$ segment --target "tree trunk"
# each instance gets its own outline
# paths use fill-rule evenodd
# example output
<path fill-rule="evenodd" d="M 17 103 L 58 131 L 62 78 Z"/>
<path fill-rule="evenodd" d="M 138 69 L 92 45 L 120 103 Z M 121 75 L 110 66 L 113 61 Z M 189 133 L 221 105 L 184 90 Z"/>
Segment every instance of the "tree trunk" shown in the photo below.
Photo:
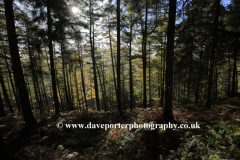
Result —
<path fill-rule="evenodd" d="M 96 67 L 98 74 L 100 82 L 100 86 L 102 91 L 103 101 L 104 107 L 103 107 L 106 112 L 106 104 L 104 91 L 103 86 L 100 75 L 100 73 L 97 66 Z"/>
<path fill-rule="evenodd" d="M 64 48 L 64 44 L 62 42 L 61 44 L 60 47 L 61 45 L 62 60 L 62 66 L 63 80 L 64 90 L 65 96 L 67 103 L 67 107 L 69 111 L 71 104 L 70 103 L 69 96 L 66 83 L 65 68 L 65 58 L 64 57 L 65 55 L 64 50 L 65 52 Z"/>
<path fill-rule="evenodd" d="M 238 74 L 237 75 L 238 71 L 237 71 L 237 67 L 236 67 L 236 72 L 235 72 L 236 73 L 236 87 L 235 86 L 236 90 L 235 93 L 236 95 L 238 95 Z M 237 66 L 237 65 L 236 65 Z"/>
<path fill-rule="evenodd" d="M 110 30 L 110 26 L 109 27 L 109 32 L 110 46 L 111 56 L 112 64 L 113 76 L 114 80 L 114 84 L 116 96 L 117 98 L 117 92 L 116 81 L 115 75 L 115 71 L 114 67 L 115 69 L 114 64 L 113 57 L 112 44 Z M 110 23 L 109 21 L 109 26 L 110 24 Z"/>
<path fill-rule="evenodd" d="M 70 87 L 71 91 L 70 89 L 71 97 L 71 102 L 72 110 L 76 109 L 73 107 L 75 106 L 74 95 L 73 86 L 72 77 L 71 73 L 73 73 L 73 65 L 71 62 L 69 65 L 69 71 L 70 77 L 69 75 L 70 79 L 70 85 L 69 83 Z"/>
<path fill-rule="evenodd" d="M 150 42 L 149 44 L 149 107 L 151 108 L 152 107 L 151 100 L 151 66 L 150 63 L 151 65 L 150 60 L 151 60 L 150 53 Z"/>
<path fill-rule="evenodd" d="M 125 110 L 126 110 L 125 102 L 124 89 L 124 64 L 123 59 L 121 59 L 122 63 L 122 107 L 123 105 L 122 109 Z"/>
<path fill-rule="evenodd" d="M 6 117 L 6 114 L 4 108 L 2 99 L 1 94 L 1 90 L 0 92 L 0 117 Z"/>
<path fill-rule="evenodd" d="M 230 53 L 228 54 L 229 68 L 228 81 L 228 97 L 230 97 L 230 90 L 231 86 L 230 82 L 231 78 L 231 71 L 230 58 Z"/>
<path fill-rule="evenodd" d="M 122 115 L 121 110 L 122 105 L 121 102 L 121 79 L 120 74 L 121 76 L 120 65 L 120 61 L 121 63 L 120 57 L 121 59 L 120 52 L 121 54 L 120 47 L 121 43 L 120 42 L 120 0 L 117 0 L 117 96 L 118 106 L 118 110 L 120 114 L 121 115 Z"/>
<path fill-rule="evenodd" d="M 206 68 L 207 72 L 206 81 L 204 95 L 204 103 L 206 101 L 207 91 L 208 80 L 209 74 L 209 61 L 208 59 Z"/>
<path fill-rule="evenodd" d="M 5 101 L 5 102 L 7 105 L 11 114 L 12 113 L 14 112 L 13 109 L 12 105 L 11 105 L 9 97 L 7 91 L 4 81 L 1 69 L 0 72 L 1 72 L 0 75 L 0 81 L 2 88 L 3 93 Z"/>
<path fill-rule="evenodd" d="M 160 105 L 163 106 L 164 104 L 164 93 L 165 89 L 164 91 L 165 76 L 165 50 L 163 53 L 163 63 L 162 74 L 162 78 L 161 83 L 162 81 L 161 86 L 161 96 Z"/>
<path fill-rule="evenodd" d="M 5 59 L 5 61 L 9 76 L 10 80 L 10 81 L 14 95 L 16 101 L 17 109 L 18 107 L 18 112 L 21 112 L 21 105 L 19 99 L 18 93 L 16 92 L 14 84 L 12 79 L 12 75 L 11 74 L 9 65 L 6 58 Z M 6 52 L 4 48 L 4 51 L 6 57 Z"/>
<path fill-rule="evenodd" d="M 104 63 L 103 63 L 102 68 L 103 66 L 102 70 L 102 74 L 103 80 L 102 84 L 103 86 L 103 90 L 104 94 L 103 95 L 105 96 L 105 100 L 106 110 L 107 112 L 109 110 L 109 106 L 108 103 L 109 105 L 106 92 L 105 78 L 105 73 L 104 75 L 105 71 Z M 104 59 L 104 56 L 103 54 L 103 58 Z M 103 60 L 103 62 L 105 61 Z"/>
<path fill-rule="evenodd" d="M 78 49 L 79 59 L 81 74 L 81 78 L 83 91 L 85 103 L 86 105 L 86 109 L 88 112 L 88 106 L 86 97 L 85 84 L 84 79 L 83 66 L 82 53 L 82 51 L 80 56 L 80 51 L 79 40 L 78 43 Z"/>
<path fill-rule="evenodd" d="M 215 51 L 217 43 L 217 34 L 218 26 L 218 22 L 220 7 L 220 0 L 216 0 L 215 2 L 216 8 L 214 22 L 213 36 L 212 41 L 211 55 L 210 60 L 210 67 L 208 83 L 208 89 L 207 98 L 206 107 L 209 109 L 211 109 L 211 100 L 212 84 L 213 70 L 215 55 Z"/>
<path fill-rule="evenodd" d="M 132 111 L 133 109 L 133 94 L 134 96 L 133 91 L 133 83 L 132 70 L 131 55 L 132 47 L 131 49 L 132 45 L 132 42 L 131 44 L 132 40 L 132 29 L 133 25 L 131 23 L 130 27 L 130 40 L 129 55 L 129 73 L 130 81 L 129 79 L 130 83 L 130 106 Z M 132 15 L 131 17 L 131 21 L 132 23 Z"/>
<path fill-rule="evenodd" d="M 174 120 L 172 110 L 172 104 L 173 80 L 173 63 L 174 45 L 174 41 L 175 25 L 176 7 L 176 0 L 169 0 L 169 19 L 168 24 L 167 43 L 167 48 L 166 67 L 166 80 L 165 99 L 165 106 L 163 111 L 164 121 L 167 122 L 173 122 Z"/>
<path fill-rule="evenodd" d="M 180 78 L 180 74 L 178 74 L 178 94 L 177 98 L 178 96 L 177 100 L 179 103 L 180 92 L 180 87 L 181 89 L 180 85 L 180 81 L 181 83 Z"/>
<path fill-rule="evenodd" d="M 218 88 L 217 90 L 218 84 L 217 85 L 218 80 L 218 76 L 217 67 L 217 63 L 216 63 L 215 76 L 215 99 L 219 98 L 218 97 Z"/>
<path fill-rule="evenodd" d="M 146 108 L 147 106 L 147 97 L 146 82 L 146 53 L 147 55 L 146 51 L 147 53 L 146 47 L 147 49 L 146 45 L 147 37 L 147 20 L 148 4 L 146 0 L 146 7 L 145 11 L 146 9 L 145 16 L 145 28 L 143 34 L 144 34 L 143 37 L 143 59 L 142 57 L 143 61 L 143 108 Z"/>
<path fill-rule="evenodd" d="M 201 80 L 201 74 L 202 68 L 201 64 L 203 51 L 202 52 L 202 47 L 204 46 L 201 46 L 200 56 L 198 68 L 198 77 L 196 90 L 195 95 L 195 103 L 198 103 L 199 91 L 200 84 Z"/>
<path fill-rule="evenodd" d="M 50 8 L 51 10 L 50 4 L 51 6 L 51 0 L 47 0 L 47 13 L 48 25 L 47 23 L 48 27 L 48 36 L 49 46 L 50 60 L 51 72 L 52 86 L 54 101 L 55 110 L 55 114 L 58 114 L 60 112 L 59 109 L 59 104 L 57 92 L 56 85 L 55 71 L 54 66 L 53 52 L 52 41 L 52 32 L 51 34 L 52 26 L 51 12 Z"/>
<path fill-rule="evenodd" d="M 236 75 L 237 65 L 236 67 L 237 56 L 238 48 L 234 50 L 234 61 L 233 72 L 232 87 L 232 97 L 235 97 L 236 95 L 236 89 L 235 91 L 236 86 L 235 85 Z"/>
<path fill-rule="evenodd" d="M 187 99 L 190 100 L 190 96 L 191 82 L 192 68 L 193 55 L 193 51 L 191 51 L 191 55 L 190 59 L 191 57 L 189 64 L 189 70 L 188 83 L 188 88 Z M 192 48 L 193 46 L 193 40 L 192 42 Z"/>
<path fill-rule="evenodd" d="M 69 100 L 69 111 L 72 111 L 73 109 L 73 107 L 71 95 L 71 84 L 69 83 L 71 83 L 71 79 L 70 74 L 69 76 L 70 72 L 70 64 L 68 65 L 69 69 L 67 72 L 67 64 L 66 66 L 66 70 L 67 84 L 67 88 Z M 69 77 L 70 77 L 70 81 L 69 80 L 68 76 Z"/>
<path fill-rule="evenodd" d="M 76 87 L 77 99 L 79 105 L 79 109 L 81 112 L 80 103 L 79 93 L 77 80 L 77 75 L 76 68 L 78 67 L 75 67 L 75 83 Z"/>
<path fill-rule="evenodd" d="M 42 113 L 42 109 L 39 98 L 38 91 L 36 84 L 37 79 L 35 71 L 34 62 L 32 56 L 31 48 L 30 47 L 30 43 L 28 39 L 28 38 L 27 36 L 28 46 L 29 54 L 30 62 L 31 72 L 32 70 L 33 85 L 35 96 L 39 109 L 40 113 Z"/>
<path fill-rule="evenodd" d="M 23 113 L 25 124 L 26 122 L 26 125 L 36 124 L 36 121 L 32 113 L 29 98 L 28 91 L 25 83 L 19 54 L 18 45 L 15 28 L 15 24 L 13 10 L 13 1 L 5 0 L 4 1 L 5 11 L 7 27 L 7 31 L 9 44 L 10 52 L 12 63 L 12 68 L 14 72 L 14 79 L 19 92 L 21 105 Z"/>
<path fill-rule="evenodd" d="M 92 4 L 90 4 L 90 13 L 91 11 L 90 16 L 90 37 L 91 53 L 93 66 L 94 82 L 95 91 L 96 101 L 97 107 L 97 111 L 100 111 L 99 95 L 98 87 L 97 76 L 96 69 L 95 54 L 94 38 L 94 21 L 93 24 L 93 43 L 92 40 L 92 29 L 91 29 L 93 18 L 91 16 L 93 11 L 92 10 Z"/>

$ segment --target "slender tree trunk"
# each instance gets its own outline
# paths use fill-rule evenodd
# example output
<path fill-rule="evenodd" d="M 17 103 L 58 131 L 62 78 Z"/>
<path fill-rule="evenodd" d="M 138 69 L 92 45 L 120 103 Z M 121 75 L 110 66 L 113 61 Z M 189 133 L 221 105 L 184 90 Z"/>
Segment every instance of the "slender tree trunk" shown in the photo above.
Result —
<path fill-rule="evenodd" d="M 15 24 L 13 10 L 13 1 L 5 0 L 4 1 L 5 11 L 7 27 L 7 31 L 9 44 L 10 52 L 12 63 L 12 67 L 14 74 L 14 79 L 19 92 L 21 105 L 23 113 L 25 124 L 26 122 L 26 125 L 36 124 L 36 121 L 32 113 L 30 104 L 28 92 L 26 86 L 24 79 L 20 58 L 19 54 L 17 36 L 16 38 Z"/>
<path fill-rule="evenodd" d="M 47 98 L 46 93 L 44 82 L 43 74 L 41 72 L 40 74 L 40 81 L 41 85 L 40 83 L 41 87 L 41 93 L 43 100 L 43 105 L 46 105 L 48 107 L 47 111 L 49 112 L 49 108 Z M 43 71 L 42 66 L 42 60 L 41 55 L 38 51 L 38 57 L 40 61 L 40 63 L 39 70 L 42 71 Z"/>
<path fill-rule="evenodd" d="M 73 84 L 73 79 L 72 81 L 73 77 L 72 75 L 73 73 L 73 64 L 72 63 L 68 64 L 70 65 L 69 68 L 70 72 L 69 70 L 70 78 L 70 82 L 71 94 L 71 98 L 72 110 L 76 109 L 74 108 L 75 104 L 74 97 Z"/>
<path fill-rule="evenodd" d="M 121 54 L 120 47 L 121 43 L 120 42 L 120 0 L 117 0 L 117 96 L 118 106 L 118 110 L 120 114 L 121 115 L 122 115 L 121 108 L 122 107 L 121 100 L 121 79 L 120 74 L 121 76 L 120 69 L 120 61 L 121 63 L 120 57 L 121 59 L 120 52 Z"/>
<path fill-rule="evenodd" d="M 33 111 L 33 103 L 31 90 L 29 85 L 28 78 L 26 78 L 26 86 L 29 93 L 29 96 L 30 106 Z M 23 65 L 23 69 L 25 72 L 25 76 L 27 74 L 25 69 Z M 16 89 L 17 89 L 17 88 L 16 87 Z"/>
<path fill-rule="evenodd" d="M 104 66 L 104 62 L 102 66 L 103 67 L 102 71 L 103 83 L 102 81 L 103 89 L 103 93 L 104 91 L 103 95 L 105 96 L 105 106 L 106 104 L 105 108 L 106 106 L 106 111 L 109 110 L 108 102 L 107 97 L 105 83 L 105 77 L 104 72 L 105 74 Z M 104 60 L 103 59 L 103 61 L 104 61 Z"/>
<path fill-rule="evenodd" d="M 60 99 L 59 106 L 61 111 L 64 111 L 65 110 L 63 102 L 64 102 L 64 98 L 62 97 L 62 93 L 60 89 L 59 81 L 60 80 L 56 79 L 56 84 L 58 92 L 58 93 Z"/>
<path fill-rule="evenodd" d="M 237 73 L 239 72 L 237 71 L 237 67 L 236 67 L 236 72 L 235 73 L 236 73 L 236 87 L 235 87 L 236 88 L 235 94 L 236 94 L 236 96 L 238 95 L 238 74 Z M 236 65 L 237 66 L 237 65 Z"/>
<path fill-rule="evenodd" d="M 236 88 L 235 90 L 236 86 L 235 85 L 236 75 L 237 65 L 236 67 L 237 56 L 238 48 L 234 50 L 234 61 L 233 72 L 232 87 L 232 97 L 235 97 L 236 95 Z"/>
<path fill-rule="evenodd" d="M 215 76 L 215 99 L 219 98 L 218 97 L 218 91 L 217 86 L 218 88 L 218 84 L 217 81 L 218 83 L 218 78 L 217 67 L 217 63 L 216 63 Z"/>
<path fill-rule="evenodd" d="M 4 81 L 1 69 L 0 72 L 1 72 L 0 75 L 0 81 L 2 88 L 3 93 L 5 101 L 5 102 L 7 105 L 11 114 L 12 113 L 14 112 L 13 109 L 12 105 L 11 105 L 9 97 L 7 91 Z"/>
<path fill-rule="evenodd" d="M 149 107 L 151 108 L 152 107 L 151 100 L 151 66 L 150 63 L 151 65 L 150 61 L 151 59 L 150 52 L 150 42 L 149 44 Z"/>
<path fill-rule="evenodd" d="M 132 40 L 132 29 L 133 25 L 131 23 L 130 27 L 130 40 L 129 55 L 129 73 L 130 81 L 129 79 L 130 83 L 130 106 L 132 111 L 133 109 L 133 94 L 134 96 L 133 89 L 133 84 L 132 69 L 131 55 L 132 47 L 132 42 L 131 44 Z M 131 21 L 132 23 L 132 15 L 131 17 Z"/>
<path fill-rule="evenodd" d="M 180 87 L 181 89 L 180 85 L 180 81 L 181 83 L 180 78 L 180 74 L 178 74 L 178 97 L 177 101 L 179 102 L 180 92 Z"/>
<path fill-rule="evenodd" d="M 0 117 L 6 117 L 6 114 L 4 108 L 2 99 L 1 94 L 1 90 L 0 92 Z"/>
<path fill-rule="evenodd" d="M 221 97 L 223 97 L 223 87 L 224 75 L 223 77 L 224 73 L 224 71 L 223 68 L 221 74 L 222 78 L 221 89 Z"/>
<path fill-rule="evenodd" d="M 165 106 L 163 110 L 164 121 L 167 122 L 173 122 L 174 120 L 172 110 L 172 104 L 173 80 L 173 63 L 174 45 L 174 41 L 175 25 L 176 7 L 176 0 L 169 0 L 169 19 L 168 24 L 167 43 L 167 48 L 166 67 L 166 80 L 165 99 Z"/>
<path fill-rule="evenodd" d="M 32 56 L 32 52 L 30 47 L 30 43 L 29 40 L 27 40 L 28 42 L 28 46 L 29 54 L 30 62 L 31 66 L 30 66 L 31 68 L 33 81 L 33 85 L 35 96 L 39 109 L 40 113 L 42 113 L 42 107 L 40 103 L 38 92 L 38 90 L 36 84 L 37 79 L 35 71 L 34 62 Z M 26 38 L 28 39 L 28 37 Z"/>
<path fill-rule="evenodd" d="M 64 48 L 64 44 L 62 43 L 61 44 L 62 61 L 62 66 L 63 80 L 64 89 L 65 93 L 64 91 L 65 95 L 65 96 L 67 103 L 67 107 L 69 110 L 71 105 L 70 104 L 69 96 L 66 83 L 68 82 L 66 82 L 65 67 L 65 56 L 64 52 L 65 52 Z"/>
<path fill-rule="evenodd" d="M 93 12 L 92 8 L 92 4 L 90 4 L 90 13 L 91 11 L 90 15 L 90 38 L 91 52 L 93 67 L 94 80 L 95 94 L 96 98 L 97 110 L 100 111 L 99 95 L 98 87 L 97 76 L 96 69 L 95 54 L 94 38 L 94 21 L 93 24 L 93 42 L 92 39 L 92 27 L 91 29 L 93 18 L 91 16 L 92 16 L 92 12 Z"/>
<path fill-rule="evenodd" d="M 207 93 L 208 77 L 209 77 L 209 59 L 207 62 L 207 67 L 206 68 L 207 72 L 206 81 L 205 87 L 204 98 L 204 103 L 206 101 Z"/>
<path fill-rule="evenodd" d="M 70 73 L 70 63 L 68 66 L 69 71 L 68 69 L 68 72 L 66 68 L 66 72 L 67 82 L 67 87 L 69 99 L 69 105 L 70 103 L 69 111 L 72 111 L 73 109 L 73 104 L 71 95 L 71 75 L 69 75 Z M 67 64 L 66 67 L 67 69 Z M 70 78 L 68 78 L 69 76 Z M 68 80 L 70 79 L 70 81 Z"/>
<path fill-rule="evenodd" d="M 162 83 L 161 88 L 161 96 L 160 105 L 163 106 L 164 106 L 164 90 L 165 92 L 164 87 L 165 83 L 164 85 L 165 81 L 165 50 L 163 53 L 163 63 L 162 74 L 162 78 L 161 83 L 162 81 L 161 85 Z"/>
<path fill-rule="evenodd" d="M 12 100 L 13 100 L 12 95 L 12 91 L 10 85 L 9 77 L 6 75 L 7 79 L 7 82 L 8 92 L 11 105 L 13 103 Z"/>
<path fill-rule="evenodd" d="M 18 93 L 16 92 L 15 87 L 13 82 L 11 73 L 9 65 L 6 58 L 5 59 L 5 61 L 9 76 L 11 85 L 12 87 L 13 93 L 16 101 L 17 109 L 18 107 L 18 112 L 21 112 L 21 105 L 19 99 Z M 4 51 L 6 57 L 6 52 L 4 48 Z"/>
<path fill-rule="evenodd" d="M 86 97 L 85 84 L 84 76 L 83 69 L 83 64 L 82 51 L 80 56 L 80 51 L 79 40 L 78 42 L 78 47 L 79 59 L 81 74 L 81 78 L 83 91 L 85 103 L 86 105 L 86 109 L 88 112 L 88 106 Z"/>
<path fill-rule="evenodd" d="M 216 9 L 215 13 L 214 24 L 213 34 L 212 43 L 211 55 L 210 60 L 210 67 L 208 83 L 208 89 L 207 98 L 206 107 L 209 109 L 211 109 L 211 100 L 212 84 L 213 70 L 215 55 L 215 51 L 217 43 L 217 34 L 218 26 L 218 22 L 220 7 L 220 0 L 215 0 Z"/>
<path fill-rule="evenodd" d="M 124 64 L 123 59 L 121 59 L 122 63 L 122 107 L 123 105 L 122 109 L 125 110 L 126 110 L 125 102 L 124 89 Z"/>
<path fill-rule="evenodd" d="M 188 83 L 188 88 L 187 99 L 190 100 L 190 94 L 191 84 L 191 80 L 192 76 L 191 78 L 192 72 L 192 64 L 193 56 L 192 58 L 193 55 L 191 51 L 191 58 L 189 66 L 189 70 Z M 192 44 L 193 46 L 193 43 Z"/>
<path fill-rule="evenodd" d="M 162 62 L 163 57 L 162 59 L 162 54 L 161 55 L 161 71 L 159 67 L 158 69 L 159 74 L 158 77 L 158 87 L 159 91 L 158 89 L 159 95 L 159 107 L 161 104 L 161 94 L 162 80 L 162 66 L 163 60 Z M 162 53 L 162 51 L 160 52 Z"/>
<path fill-rule="evenodd" d="M 147 55 L 146 51 L 147 53 L 146 47 L 147 49 L 146 45 L 147 37 L 147 17 L 148 13 L 147 15 L 148 9 L 148 3 L 146 0 L 146 7 L 145 11 L 146 9 L 145 16 L 145 26 L 143 38 L 143 108 L 146 108 L 147 106 L 147 97 L 146 82 L 146 53 Z"/>
<path fill-rule="evenodd" d="M 185 72 L 184 76 L 185 74 L 184 87 L 184 97 L 185 99 L 186 91 L 186 85 L 187 77 L 186 79 L 187 75 L 187 69 L 185 67 Z"/>
<path fill-rule="evenodd" d="M 231 71 L 230 58 L 230 52 L 228 55 L 229 65 L 229 69 L 228 82 L 228 97 L 230 97 L 230 90 L 231 86 L 230 82 L 231 78 Z"/>
<path fill-rule="evenodd" d="M 198 77 L 196 90 L 195 95 L 195 103 L 198 103 L 199 94 L 199 90 L 201 79 L 201 74 L 202 68 L 201 64 L 203 51 L 202 52 L 202 47 L 204 46 L 201 46 L 200 56 L 198 68 Z"/>
<path fill-rule="evenodd" d="M 116 81 L 115 75 L 115 71 L 114 67 L 115 69 L 114 64 L 113 57 L 112 44 L 111 37 L 110 28 L 111 26 L 109 26 L 109 32 L 107 33 L 109 33 L 110 47 L 111 54 L 112 68 L 113 72 L 114 84 L 116 96 L 117 98 L 117 92 Z M 109 17 L 108 15 L 108 19 L 109 25 L 110 25 Z"/>
<path fill-rule="evenodd" d="M 55 110 L 55 114 L 58 114 L 60 112 L 59 109 L 59 104 L 57 92 L 56 85 L 55 71 L 54 66 L 53 52 L 52 41 L 52 32 L 51 34 L 52 27 L 51 10 L 50 11 L 51 7 L 50 6 L 52 2 L 51 0 L 47 0 L 47 11 L 48 27 L 48 36 L 49 46 L 50 60 L 51 72 L 52 86 L 54 101 Z"/>
<path fill-rule="evenodd" d="M 79 92 L 78 87 L 77 79 L 77 75 L 76 68 L 78 67 L 75 67 L 75 82 L 76 88 L 77 98 L 79 106 L 80 111 L 81 111 L 80 104 Z"/>
<path fill-rule="evenodd" d="M 96 66 L 96 67 L 98 74 L 100 82 L 100 84 L 102 92 L 103 99 L 104 107 L 103 107 L 106 112 L 106 104 L 104 91 L 103 86 L 100 75 L 97 65 Z"/>

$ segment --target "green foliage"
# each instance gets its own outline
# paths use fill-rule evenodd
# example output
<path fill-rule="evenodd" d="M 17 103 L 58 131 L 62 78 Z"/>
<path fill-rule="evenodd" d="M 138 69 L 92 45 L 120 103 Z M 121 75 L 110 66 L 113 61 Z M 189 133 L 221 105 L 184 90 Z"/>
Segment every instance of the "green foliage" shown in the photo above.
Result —
<path fill-rule="evenodd" d="M 240 151 L 238 146 L 240 146 L 240 131 L 239 133 L 240 127 L 236 125 L 229 125 L 224 122 L 220 121 L 218 126 L 216 126 L 212 127 L 208 126 L 208 132 L 207 134 L 197 135 L 193 135 L 191 131 L 186 132 L 185 136 L 177 151 L 171 151 L 172 154 L 178 156 L 176 157 L 181 157 L 181 159 L 208 159 L 215 160 L 223 158 L 236 158 L 240 156 Z"/>
<path fill-rule="evenodd" d="M 140 124 L 142 123 L 142 119 L 137 119 L 137 123 Z"/>
<path fill-rule="evenodd" d="M 87 150 L 89 155 L 94 155 L 96 152 L 96 150 L 94 150 L 94 147 L 91 147 L 87 148 Z"/>

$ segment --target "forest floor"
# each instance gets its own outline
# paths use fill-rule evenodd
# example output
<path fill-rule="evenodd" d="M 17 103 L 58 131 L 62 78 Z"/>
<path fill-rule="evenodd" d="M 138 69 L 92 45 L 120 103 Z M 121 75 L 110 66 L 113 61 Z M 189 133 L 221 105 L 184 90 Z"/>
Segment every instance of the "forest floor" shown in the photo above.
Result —
<path fill-rule="evenodd" d="M 153 109 L 135 109 L 134 111 L 128 110 L 123 112 L 122 117 L 116 111 L 104 112 L 89 111 L 88 113 L 74 111 L 66 113 L 61 113 L 61 116 L 55 116 L 53 112 L 45 113 L 41 115 L 37 111 L 33 111 L 39 125 L 31 128 L 25 128 L 22 116 L 18 114 L 10 114 L 5 118 L 0 118 L 0 128 L 5 142 L 10 154 L 16 159 L 23 160 L 33 159 L 34 160 L 58 160 L 62 159 L 91 160 L 99 159 L 103 160 L 112 159 L 116 160 L 121 159 L 125 160 L 142 159 L 160 160 L 167 159 L 200 159 L 239 159 L 240 155 L 240 98 L 222 98 L 213 102 L 212 106 L 212 110 L 207 110 L 203 104 L 190 104 L 174 105 L 173 110 L 174 118 L 178 124 L 193 124 L 197 122 L 200 124 L 200 129 L 169 129 L 165 130 L 161 129 L 152 130 L 148 129 L 108 129 L 106 132 L 105 129 L 67 129 L 65 128 L 59 129 L 55 126 L 57 122 L 73 124 L 89 124 L 90 121 L 93 124 L 134 124 L 134 122 L 139 124 L 148 123 L 163 124 L 162 111 L 160 107 L 153 105 Z"/>

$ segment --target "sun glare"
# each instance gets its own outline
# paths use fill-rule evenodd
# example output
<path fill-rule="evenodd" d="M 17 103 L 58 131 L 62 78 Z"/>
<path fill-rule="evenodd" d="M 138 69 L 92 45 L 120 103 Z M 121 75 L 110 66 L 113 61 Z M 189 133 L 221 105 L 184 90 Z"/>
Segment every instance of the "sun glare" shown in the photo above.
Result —
<path fill-rule="evenodd" d="M 73 13 L 79 12 L 78 11 L 78 9 L 76 7 L 72 7 L 72 9 Z"/>

